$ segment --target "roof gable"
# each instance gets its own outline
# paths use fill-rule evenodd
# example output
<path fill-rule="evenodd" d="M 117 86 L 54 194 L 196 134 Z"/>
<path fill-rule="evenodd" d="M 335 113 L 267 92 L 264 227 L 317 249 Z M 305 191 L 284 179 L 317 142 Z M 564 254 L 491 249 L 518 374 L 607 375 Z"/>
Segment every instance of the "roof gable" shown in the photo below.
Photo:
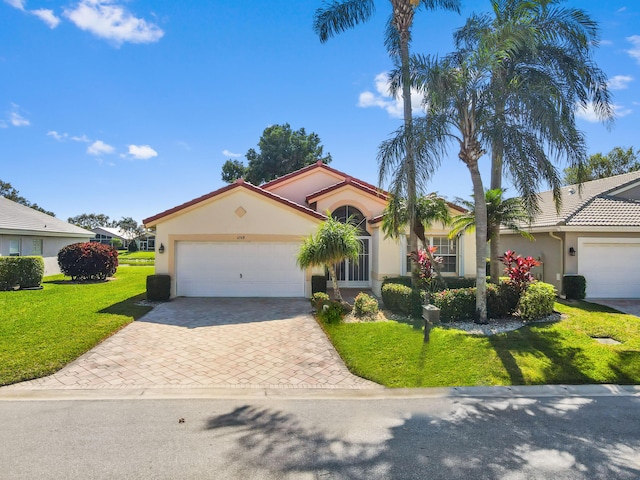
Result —
<path fill-rule="evenodd" d="M 93 232 L 81 228 L 59 219 L 26 206 L 22 205 L 0 196 L 0 232 L 4 232 L 20 234 L 28 234 L 46 236 L 50 235 L 57 236 L 84 237 L 88 238 L 93 236 Z"/>
<path fill-rule="evenodd" d="M 355 178 L 347 177 L 342 181 L 307 195 L 306 199 L 307 203 L 311 203 L 321 197 L 341 189 L 351 187 L 355 188 L 366 194 L 374 196 L 386 202 L 389 197 L 387 193 Z"/>

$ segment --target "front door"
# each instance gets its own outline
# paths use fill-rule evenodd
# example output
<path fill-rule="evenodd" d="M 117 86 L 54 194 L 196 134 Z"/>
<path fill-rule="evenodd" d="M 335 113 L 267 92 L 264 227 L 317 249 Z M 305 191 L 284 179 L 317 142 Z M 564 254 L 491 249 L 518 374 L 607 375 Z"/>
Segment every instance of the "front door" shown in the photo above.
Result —
<path fill-rule="evenodd" d="M 370 287 L 370 271 L 371 267 L 370 260 L 370 237 L 362 236 L 359 240 L 362 246 L 358 261 L 345 260 L 336 267 L 336 272 L 338 283 L 340 288 L 359 288 Z"/>

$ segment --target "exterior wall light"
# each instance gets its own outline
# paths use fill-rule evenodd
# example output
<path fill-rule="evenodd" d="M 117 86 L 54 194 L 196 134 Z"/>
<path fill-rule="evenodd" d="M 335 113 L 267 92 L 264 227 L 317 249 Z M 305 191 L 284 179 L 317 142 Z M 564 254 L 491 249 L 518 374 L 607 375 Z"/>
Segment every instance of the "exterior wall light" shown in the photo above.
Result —
<path fill-rule="evenodd" d="M 159 248 L 158 251 L 161 255 L 162 254 L 165 252 L 165 248 L 163 244 L 161 243 Z"/>
<path fill-rule="evenodd" d="M 576 249 L 575 251 L 574 247 L 570 247 L 569 250 L 569 255 L 571 256 L 575 256 L 576 254 Z"/>

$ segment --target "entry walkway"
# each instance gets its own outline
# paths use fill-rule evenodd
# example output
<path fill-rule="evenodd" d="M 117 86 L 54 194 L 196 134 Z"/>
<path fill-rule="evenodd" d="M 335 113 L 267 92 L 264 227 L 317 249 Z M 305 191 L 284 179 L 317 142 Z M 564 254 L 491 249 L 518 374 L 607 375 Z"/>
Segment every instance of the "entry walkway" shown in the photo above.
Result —
<path fill-rule="evenodd" d="M 224 298 L 180 298 L 158 305 L 151 312 L 114 335 L 54 375 L 5 387 L 9 389 L 90 389 L 179 387 L 220 387 L 364 389 L 382 387 L 350 373 L 320 327 L 310 313 L 310 304 L 306 299 Z"/>

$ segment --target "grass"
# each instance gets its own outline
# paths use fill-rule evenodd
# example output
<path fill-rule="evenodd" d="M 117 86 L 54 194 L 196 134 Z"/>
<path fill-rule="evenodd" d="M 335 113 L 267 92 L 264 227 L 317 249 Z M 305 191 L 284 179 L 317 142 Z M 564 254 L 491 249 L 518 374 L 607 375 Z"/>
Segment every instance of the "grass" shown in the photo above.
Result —
<path fill-rule="evenodd" d="M 429 343 L 424 344 L 422 330 L 400 322 L 348 323 L 325 325 L 326 331 L 350 370 L 358 375 L 389 387 L 425 387 L 448 386 L 564 384 L 597 384 L 601 383 L 640 384 L 640 318 L 587 302 L 556 303 L 556 309 L 568 317 L 560 322 L 533 324 L 512 332 L 491 336 L 472 335 L 452 329 L 435 328 L 431 332 Z M 591 337 L 610 337 L 620 341 L 622 345 L 601 345 Z"/>
<path fill-rule="evenodd" d="M 151 251 L 142 251 L 130 252 L 126 251 L 119 251 L 118 258 L 120 265 L 148 266 L 155 265 L 155 252 Z"/>
<path fill-rule="evenodd" d="M 0 386 L 48 375 L 55 372 L 123 327 L 148 312 L 150 308 L 136 305 L 136 301 L 145 297 L 145 280 L 147 275 L 153 274 L 153 267 L 120 267 L 114 280 L 102 283 L 76 284 L 71 283 L 61 275 L 45 278 L 43 290 L 0 292 Z"/>

